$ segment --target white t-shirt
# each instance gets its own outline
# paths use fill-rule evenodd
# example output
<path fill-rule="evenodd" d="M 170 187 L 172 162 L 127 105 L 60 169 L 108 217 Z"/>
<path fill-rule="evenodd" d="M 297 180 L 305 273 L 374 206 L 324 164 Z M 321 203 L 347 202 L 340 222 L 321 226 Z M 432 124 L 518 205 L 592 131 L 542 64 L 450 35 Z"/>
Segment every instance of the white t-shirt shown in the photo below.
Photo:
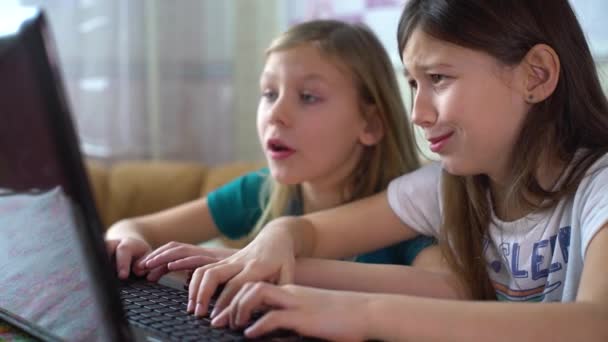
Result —
<path fill-rule="evenodd" d="M 487 262 L 489 275 L 497 294 L 498 300 L 517 301 L 566 302 L 575 300 L 583 266 L 585 252 L 592 238 L 608 221 L 608 155 L 604 155 L 593 164 L 587 171 L 574 196 L 562 199 L 556 206 L 538 213 L 533 213 L 512 222 L 501 221 L 492 213 L 493 220 L 489 229 L 489 235 L 484 242 L 484 255 Z M 435 163 L 393 180 L 388 187 L 388 200 L 391 207 L 404 223 L 420 233 L 426 235 L 438 237 L 443 212 L 440 197 L 441 166 Z"/>

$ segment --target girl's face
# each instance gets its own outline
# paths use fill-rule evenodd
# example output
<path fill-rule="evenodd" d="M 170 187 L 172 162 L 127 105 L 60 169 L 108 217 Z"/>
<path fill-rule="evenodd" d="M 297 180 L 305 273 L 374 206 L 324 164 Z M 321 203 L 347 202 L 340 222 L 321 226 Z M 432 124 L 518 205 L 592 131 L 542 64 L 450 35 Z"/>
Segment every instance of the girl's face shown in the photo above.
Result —
<path fill-rule="evenodd" d="M 403 52 L 403 60 L 406 76 L 414 91 L 412 121 L 423 129 L 432 151 L 439 154 L 444 168 L 452 174 L 461 175 L 487 174 L 491 179 L 499 182 L 505 178 L 508 170 L 509 156 L 521 129 L 522 123 L 530 107 L 525 100 L 523 82 L 524 74 L 520 66 L 506 67 L 490 55 L 435 39 L 420 30 L 415 30 Z"/>
<path fill-rule="evenodd" d="M 257 113 L 257 125 L 259 137 L 272 175 L 277 181 L 286 184 L 296 184 L 306 182 L 322 184 L 336 184 L 349 176 L 359 160 L 363 148 L 360 142 L 366 123 L 360 110 L 358 93 L 350 74 L 322 55 L 313 44 L 303 44 L 286 50 L 273 52 L 269 55 L 261 76 L 261 96 Z"/>

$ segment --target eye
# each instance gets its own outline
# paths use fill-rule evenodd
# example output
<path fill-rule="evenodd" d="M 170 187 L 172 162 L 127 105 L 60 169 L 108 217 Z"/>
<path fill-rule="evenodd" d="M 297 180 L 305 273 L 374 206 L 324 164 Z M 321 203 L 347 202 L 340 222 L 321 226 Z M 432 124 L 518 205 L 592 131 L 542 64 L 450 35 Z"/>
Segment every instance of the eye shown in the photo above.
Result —
<path fill-rule="evenodd" d="M 444 80 L 445 80 L 446 76 L 439 74 L 430 74 L 429 77 L 432 83 L 435 84 L 439 83 Z"/>
<path fill-rule="evenodd" d="M 409 86 L 413 89 L 417 89 L 417 82 L 415 80 L 411 79 L 409 80 L 408 81 Z"/>
<path fill-rule="evenodd" d="M 278 94 L 276 91 L 270 90 L 266 90 L 262 92 L 262 98 L 266 99 L 266 100 L 271 102 L 276 100 L 278 96 Z"/>
<path fill-rule="evenodd" d="M 302 102 L 308 104 L 312 104 L 316 103 L 320 101 L 320 98 L 310 93 L 305 92 L 300 94 L 300 98 Z"/>

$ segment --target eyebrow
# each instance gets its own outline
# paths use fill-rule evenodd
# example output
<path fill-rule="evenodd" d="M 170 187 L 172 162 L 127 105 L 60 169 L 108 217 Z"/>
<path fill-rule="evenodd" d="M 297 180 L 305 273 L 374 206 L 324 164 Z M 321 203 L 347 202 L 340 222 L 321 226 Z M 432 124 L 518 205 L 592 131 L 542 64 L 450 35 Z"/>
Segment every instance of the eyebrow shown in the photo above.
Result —
<path fill-rule="evenodd" d="M 318 81 L 327 82 L 326 78 L 319 74 L 312 73 L 314 74 L 309 74 L 302 78 L 303 81 Z"/>
<path fill-rule="evenodd" d="M 419 64 L 414 67 L 414 69 L 417 69 L 422 71 L 425 72 L 428 70 L 440 67 L 441 68 L 453 68 L 453 65 L 446 63 L 431 63 L 426 65 L 422 64 Z M 410 78 L 410 73 L 408 69 L 404 67 L 403 70 L 403 74 L 406 78 Z"/>
<path fill-rule="evenodd" d="M 326 84 L 328 84 L 328 80 L 320 74 L 316 73 L 310 73 L 312 74 L 307 74 L 303 77 L 302 77 L 298 79 L 302 82 L 313 82 L 317 81 Z M 260 82 L 262 82 L 266 79 L 272 79 L 270 80 L 277 78 L 277 74 L 273 72 L 263 72 L 260 78 Z"/>

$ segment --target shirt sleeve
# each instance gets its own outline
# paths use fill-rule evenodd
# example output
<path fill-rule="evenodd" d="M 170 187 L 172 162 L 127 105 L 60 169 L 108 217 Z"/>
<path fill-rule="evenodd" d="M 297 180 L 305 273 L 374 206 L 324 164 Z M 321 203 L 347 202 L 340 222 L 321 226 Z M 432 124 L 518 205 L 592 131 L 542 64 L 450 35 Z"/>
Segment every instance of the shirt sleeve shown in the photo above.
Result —
<path fill-rule="evenodd" d="M 576 196 L 577 207 L 580 208 L 579 222 L 581 231 L 581 250 L 583 258 L 589 244 L 597 232 L 608 223 L 608 157 L 604 156 L 597 161 L 589 170 L 579 186 Z"/>
<path fill-rule="evenodd" d="M 433 163 L 410 173 L 404 175 L 392 181 L 388 187 L 388 201 L 391 208 L 397 216 L 401 219 L 403 223 L 415 230 L 422 235 L 438 237 L 441 221 L 440 194 L 440 188 L 441 168 L 438 163 Z"/>
<path fill-rule="evenodd" d="M 262 213 L 262 209 L 263 205 L 260 201 L 260 194 L 268 176 L 268 169 L 265 168 L 258 171 L 252 172 L 240 177 L 209 193 L 207 197 L 207 204 L 214 222 L 222 234 L 231 239 L 236 239 L 244 237 L 251 232 Z"/>

